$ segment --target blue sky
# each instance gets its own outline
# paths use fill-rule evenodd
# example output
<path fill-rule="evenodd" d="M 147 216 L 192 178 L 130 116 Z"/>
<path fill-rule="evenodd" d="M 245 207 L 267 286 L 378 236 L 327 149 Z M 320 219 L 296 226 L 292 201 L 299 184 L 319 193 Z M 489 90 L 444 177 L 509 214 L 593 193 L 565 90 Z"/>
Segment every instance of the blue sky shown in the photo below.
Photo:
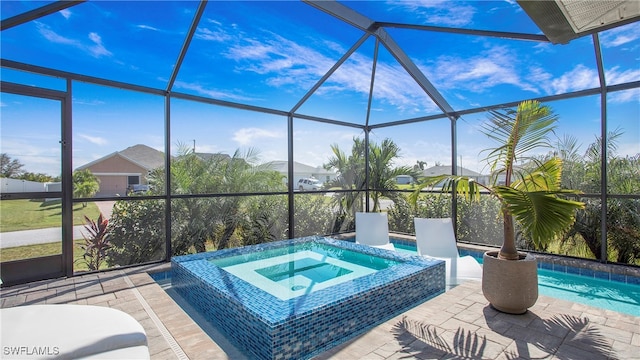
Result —
<path fill-rule="evenodd" d="M 303 3 L 295 1 L 209 1 L 172 91 L 289 111 L 364 33 Z M 2 32 L 2 58 L 155 88 L 165 89 L 198 3 L 187 1 L 91 1 Z M 598 77 L 591 37 L 580 38 L 566 45 L 388 28 L 389 35 L 398 43 L 455 110 L 460 110 L 598 87 Z M 163 97 L 75 82 L 73 86 L 74 132 L 74 168 L 113 152 L 140 143 L 164 149 Z M 172 151 L 180 144 L 196 143 L 196 151 L 233 153 L 236 149 L 259 148 L 262 161 L 286 159 L 287 120 L 283 117 L 176 100 L 172 101 Z M 343 3 L 372 20 L 514 32 L 541 33 L 514 1 L 424 1 L 349 1 Z M 2 151 L 22 161 L 27 171 L 59 174 L 59 119 L 55 103 L 2 93 Z M 375 42 L 371 37 L 299 108 L 299 113 L 359 124 L 365 122 Z M 382 45 L 376 67 L 370 125 L 440 113 L 437 107 Z M 450 162 L 450 123 L 445 119 L 372 131 L 374 142 L 390 137 L 403 149 L 399 164 L 413 164 L 418 160 L 446 164 Z M 611 85 L 640 80 L 640 22 L 600 33 L 606 81 Z M 363 136 L 358 129 L 298 120 L 294 124 L 296 160 L 316 167 L 327 161 L 332 143 L 349 150 L 354 136 Z M 570 134 L 576 137 L 585 149 L 599 134 L 600 101 L 598 96 L 549 103 L 560 116 L 558 135 Z M 626 133 L 620 140 L 618 152 L 623 155 L 640 154 L 640 90 L 609 93 L 609 130 L 619 128 Z M 481 150 L 491 145 L 477 130 L 485 115 L 466 115 L 459 120 L 458 139 L 461 164 L 477 172 L 483 169 Z M 63 90 L 64 81 L 2 69 L 3 80 Z M 24 1 L 2 1 L 0 10 L 4 19 L 44 4 Z"/>

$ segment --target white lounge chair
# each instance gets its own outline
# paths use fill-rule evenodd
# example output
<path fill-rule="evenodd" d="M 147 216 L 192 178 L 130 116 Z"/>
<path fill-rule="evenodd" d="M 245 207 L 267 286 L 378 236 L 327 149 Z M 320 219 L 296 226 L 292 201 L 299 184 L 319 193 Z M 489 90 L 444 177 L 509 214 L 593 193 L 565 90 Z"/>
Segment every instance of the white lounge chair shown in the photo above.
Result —
<path fill-rule="evenodd" d="M 47 358 L 64 359 L 149 359 L 150 355 L 147 345 L 147 338 L 143 327 L 130 315 L 119 310 L 100 306 L 82 305 L 52 304 L 50 305 L 29 305 L 0 309 L 0 314 L 2 321 L 2 342 L 4 355 L 13 355 L 17 358 L 43 359 Z"/>
<path fill-rule="evenodd" d="M 356 212 L 356 243 L 389 250 L 395 251 L 395 247 L 389 240 L 388 220 L 386 212 L 375 212 L 371 213 L 361 212 Z"/>
<path fill-rule="evenodd" d="M 482 276 L 482 267 L 471 255 L 460 257 L 457 247 L 456 239 L 453 230 L 452 218 L 414 218 L 416 237 L 416 242 L 418 254 L 424 256 L 428 256 L 446 261 L 446 283 L 449 285 L 455 285 L 465 280 L 481 280 Z"/>

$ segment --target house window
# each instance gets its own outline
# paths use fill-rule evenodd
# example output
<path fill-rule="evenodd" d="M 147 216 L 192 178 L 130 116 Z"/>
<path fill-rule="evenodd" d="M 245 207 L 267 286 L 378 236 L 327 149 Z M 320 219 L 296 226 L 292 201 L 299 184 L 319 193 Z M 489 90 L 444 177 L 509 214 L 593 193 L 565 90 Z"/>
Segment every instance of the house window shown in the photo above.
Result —
<path fill-rule="evenodd" d="M 134 185 L 140 184 L 140 176 L 136 176 L 138 175 L 134 176 L 128 176 L 128 185 L 130 188 Z"/>

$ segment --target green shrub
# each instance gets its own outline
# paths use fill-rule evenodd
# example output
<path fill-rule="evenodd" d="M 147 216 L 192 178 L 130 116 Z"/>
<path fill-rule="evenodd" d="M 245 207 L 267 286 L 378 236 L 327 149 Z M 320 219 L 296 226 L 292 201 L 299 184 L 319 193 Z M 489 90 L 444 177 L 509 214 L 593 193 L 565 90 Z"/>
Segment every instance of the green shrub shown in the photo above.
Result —
<path fill-rule="evenodd" d="M 141 200 L 139 201 L 117 201 L 113 207 L 109 234 L 112 247 L 108 251 L 107 263 L 111 266 L 121 266 L 144 263 L 163 259 L 165 255 L 165 239 L 164 202 L 156 200 Z"/>

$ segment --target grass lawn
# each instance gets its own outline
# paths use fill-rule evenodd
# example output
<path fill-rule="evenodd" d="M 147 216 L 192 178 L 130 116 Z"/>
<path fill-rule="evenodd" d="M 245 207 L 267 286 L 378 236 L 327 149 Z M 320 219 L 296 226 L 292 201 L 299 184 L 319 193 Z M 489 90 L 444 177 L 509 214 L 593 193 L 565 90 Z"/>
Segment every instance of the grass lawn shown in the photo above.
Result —
<path fill-rule="evenodd" d="M 61 242 L 38 244 L 14 247 L 3 249 L 0 250 L 0 262 L 26 259 L 52 255 L 61 254 L 62 250 L 62 246 Z M 84 240 L 74 240 L 74 272 L 89 270 L 82 256 L 84 251 L 79 247 L 84 244 Z M 106 264 L 104 265 L 106 269 Z"/>
<path fill-rule="evenodd" d="M 54 227 L 61 227 L 62 216 L 61 215 L 61 201 L 49 201 L 21 199 L 19 200 L 9 200 L 0 202 L 0 232 L 4 232 L 45 228 Z M 99 212 L 99 208 L 93 202 L 89 202 L 85 208 L 80 204 L 75 204 L 73 210 L 73 225 L 84 225 L 84 214 L 93 219 L 97 219 Z"/>

